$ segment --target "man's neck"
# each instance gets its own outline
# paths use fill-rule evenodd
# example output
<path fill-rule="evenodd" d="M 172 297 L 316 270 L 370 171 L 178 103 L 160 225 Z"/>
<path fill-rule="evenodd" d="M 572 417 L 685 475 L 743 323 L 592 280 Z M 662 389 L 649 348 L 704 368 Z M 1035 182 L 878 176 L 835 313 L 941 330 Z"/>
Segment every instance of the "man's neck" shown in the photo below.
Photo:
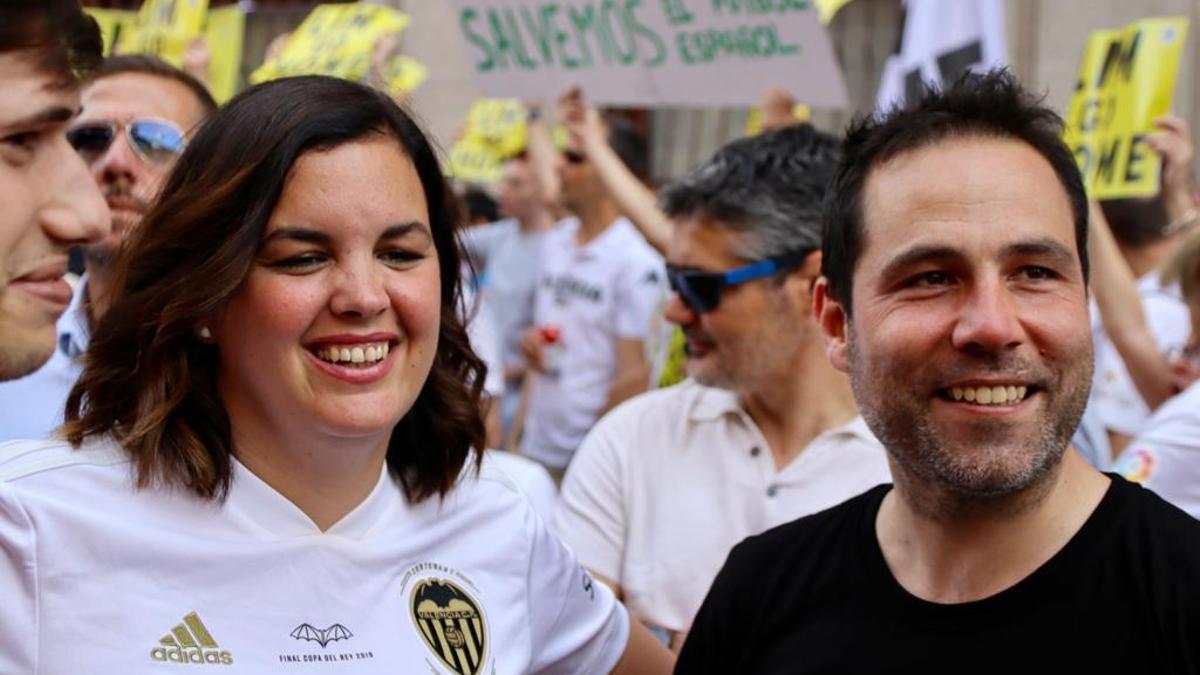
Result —
<path fill-rule="evenodd" d="M 528 234 L 545 231 L 551 228 L 555 221 L 547 209 L 538 209 L 536 212 L 517 218 L 518 227 L 521 232 Z"/>
<path fill-rule="evenodd" d="M 890 459 L 896 487 L 885 497 L 876 518 L 876 535 L 888 566 L 897 582 L 913 595 L 932 602 L 952 604 L 984 599 L 1019 583 L 1052 558 L 1083 526 L 1103 497 L 1111 481 L 1091 467 L 1072 449 L 1068 449 L 1059 465 L 1038 482 L 1019 493 L 996 498 L 964 499 L 917 478 Z"/>
<path fill-rule="evenodd" d="M 599 236 L 620 216 L 620 211 L 612 201 L 607 199 L 598 199 L 575 212 L 580 222 L 580 227 L 577 233 L 576 240 L 580 246 L 585 245 Z"/>
<path fill-rule="evenodd" d="M 781 469 L 791 463 L 807 445 L 823 432 L 847 422 L 857 415 L 857 408 L 847 376 L 833 368 L 820 350 L 801 349 L 793 363 L 775 370 L 780 376 L 760 383 L 751 391 L 739 392 L 739 400 L 764 437 L 771 451 L 777 469 Z"/>

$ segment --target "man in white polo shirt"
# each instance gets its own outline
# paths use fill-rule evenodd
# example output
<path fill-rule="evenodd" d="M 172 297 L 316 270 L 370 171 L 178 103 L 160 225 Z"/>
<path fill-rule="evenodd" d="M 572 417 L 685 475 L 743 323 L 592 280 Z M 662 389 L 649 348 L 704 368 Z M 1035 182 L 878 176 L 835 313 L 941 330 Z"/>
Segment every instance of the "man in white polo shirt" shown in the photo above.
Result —
<path fill-rule="evenodd" d="M 555 524 L 558 532 L 596 576 L 612 586 L 634 614 L 675 644 L 687 629 L 729 550 L 745 537 L 806 514 L 825 509 L 889 479 L 885 453 L 858 415 L 848 380 L 827 362 L 811 308 L 811 288 L 820 268 L 820 211 L 824 190 L 838 160 L 837 140 L 804 124 L 733 142 L 663 195 L 663 208 L 676 224 L 668 249 L 668 273 L 673 293 L 665 315 L 684 329 L 691 381 L 634 398 L 602 419 L 584 441 L 567 475 Z"/>
<path fill-rule="evenodd" d="M 575 216 L 559 222 L 545 235 L 539 276 L 534 301 L 534 325 L 523 342 L 533 373 L 529 382 L 528 405 L 520 447 L 522 454 L 538 460 L 560 478 L 579 443 L 601 414 L 625 399 L 646 389 L 650 370 L 643 346 L 655 308 L 659 305 L 665 287 L 661 259 L 620 211 L 583 149 L 581 139 L 573 138 L 557 162 L 560 199 Z M 626 120 L 614 117 L 607 122 L 609 144 L 634 174 L 643 174 L 646 161 L 644 141 Z"/>

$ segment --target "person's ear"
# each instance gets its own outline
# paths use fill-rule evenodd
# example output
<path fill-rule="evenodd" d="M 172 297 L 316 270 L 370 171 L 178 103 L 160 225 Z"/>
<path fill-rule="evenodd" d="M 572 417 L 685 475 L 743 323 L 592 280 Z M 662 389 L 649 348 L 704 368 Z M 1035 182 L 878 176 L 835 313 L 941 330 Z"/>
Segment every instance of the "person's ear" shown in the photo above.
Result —
<path fill-rule="evenodd" d="M 801 308 L 812 305 L 813 299 L 813 293 L 816 281 L 820 275 L 821 255 L 820 249 L 808 254 L 802 263 L 791 271 L 786 277 L 785 285 L 793 298 L 797 298 Z"/>
<path fill-rule="evenodd" d="M 813 311 L 821 331 L 827 356 L 834 367 L 844 372 L 848 372 L 849 368 L 848 348 L 849 316 L 841 305 L 830 293 L 829 282 L 826 277 L 820 276 L 813 287 Z"/>

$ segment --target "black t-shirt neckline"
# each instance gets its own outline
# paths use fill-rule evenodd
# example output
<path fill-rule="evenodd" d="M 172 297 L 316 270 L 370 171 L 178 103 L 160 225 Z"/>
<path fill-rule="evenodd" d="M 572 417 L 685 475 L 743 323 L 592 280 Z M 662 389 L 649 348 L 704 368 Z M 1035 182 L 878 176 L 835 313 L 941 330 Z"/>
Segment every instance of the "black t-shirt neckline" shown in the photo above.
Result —
<path fill-rule="evenodd" d="M 1104 474 L 1110 478 L 1110 484 L 1101 500 L 1078 531 L 1048 560 L 1026 577 L 1015 584 L 988 597 L 961 603 L 938 603 L 917 597 L 901 585 L 888 567 L 875 531 L 875 523 L 883 499 L 894 486 L 890 484 L 880 485 L 868 493 L 863 501 L 858 523 L 861 554 L 867 579 L 878 591 L 882 607 L 891 607 L 896 616 L 906 621 L 919 620 L 938 623 L 963 620 L 970 618 L 1004 616 L 1007 609 L 1028 605 L 1046 594 L 1046 586 L 1056 583 L 1064 570 L 1076 570 L 1087 564 L 1086 553 L 1102 548 L 1102 539 L 1111 538 L 1118 513 L 1128 502 L 1134 487 L 1115 474 Z"/>

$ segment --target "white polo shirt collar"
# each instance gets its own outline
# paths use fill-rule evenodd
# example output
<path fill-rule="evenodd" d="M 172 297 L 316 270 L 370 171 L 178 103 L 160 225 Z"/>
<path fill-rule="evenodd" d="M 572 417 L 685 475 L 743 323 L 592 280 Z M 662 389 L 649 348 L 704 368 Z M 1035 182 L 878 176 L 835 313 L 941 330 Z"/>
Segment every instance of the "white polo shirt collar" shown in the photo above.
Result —
<path fill-rule="evenodd" d="M 58 350 L 69 359 L 76 360 L 86 351 L 90 338 L 90 333 L 87 316 L 86 302 L 88 277 L 86 273 L 80 277 L 67 308 L 57 323 L 58 339 Z"/>

